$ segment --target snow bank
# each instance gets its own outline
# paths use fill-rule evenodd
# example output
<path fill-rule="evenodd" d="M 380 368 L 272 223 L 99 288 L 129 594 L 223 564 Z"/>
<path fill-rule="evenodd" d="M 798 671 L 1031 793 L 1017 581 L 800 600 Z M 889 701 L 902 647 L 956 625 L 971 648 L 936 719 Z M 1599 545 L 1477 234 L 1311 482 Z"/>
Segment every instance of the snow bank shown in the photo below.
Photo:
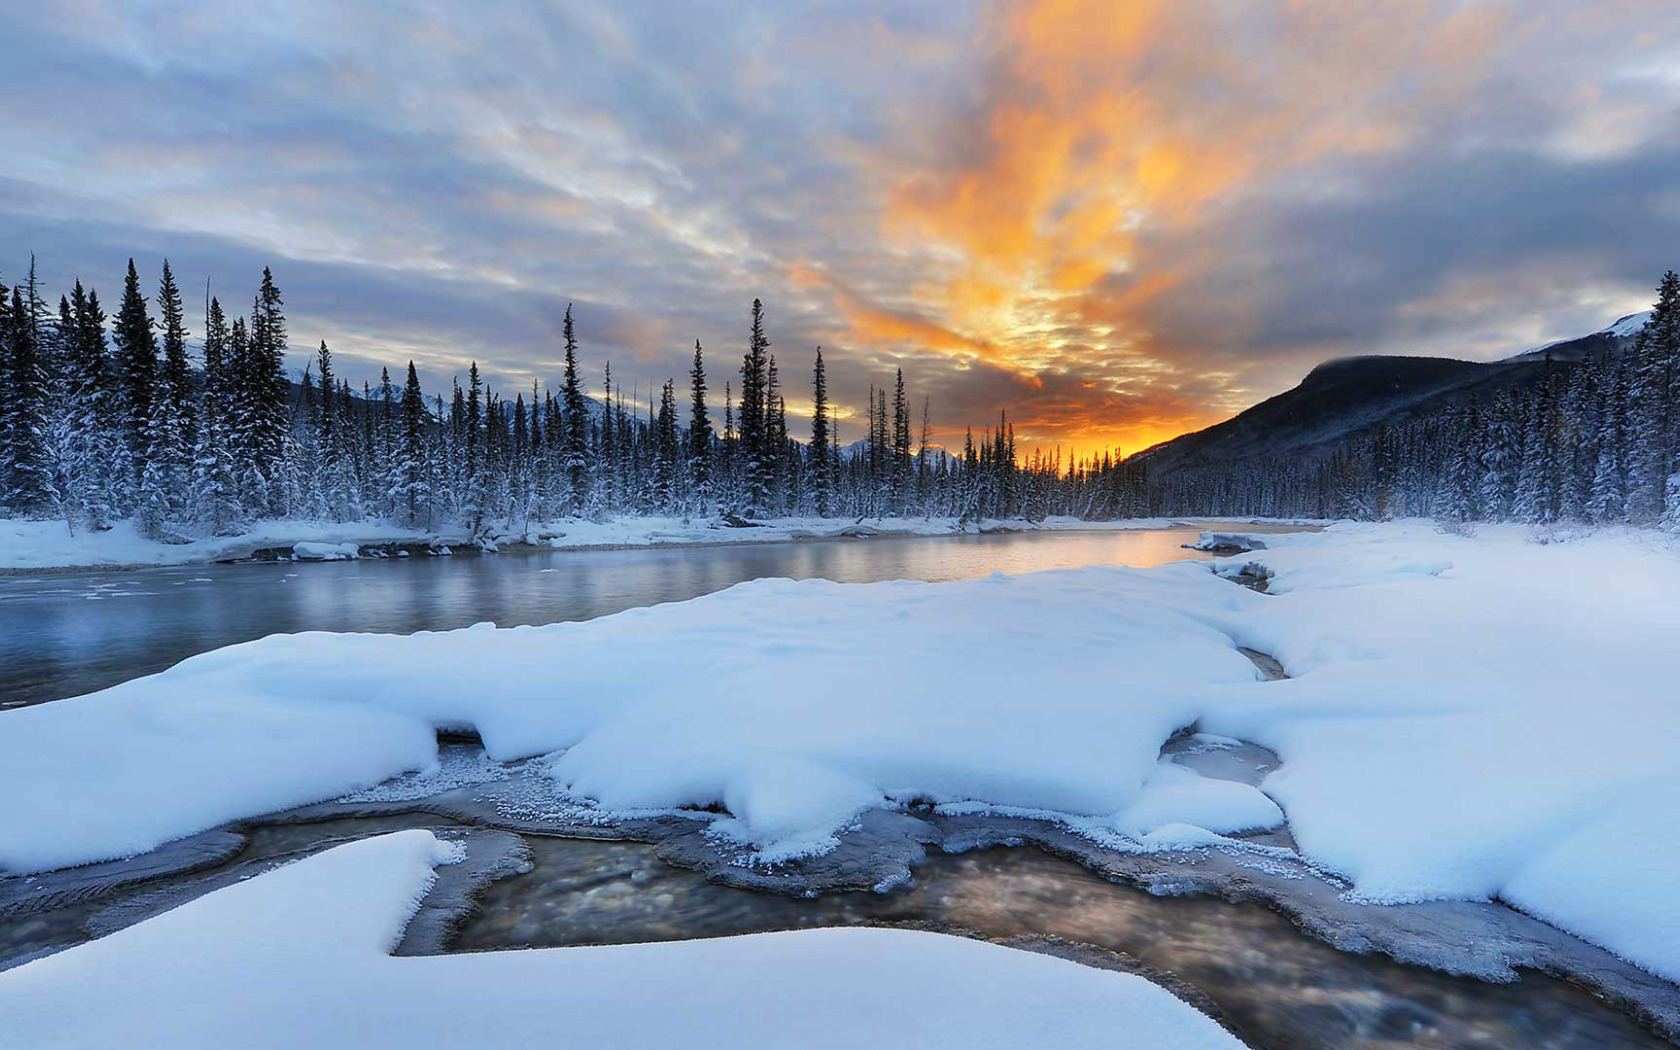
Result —
<path fill-rule="evenodd" d="M 1052 1044 L 1199 1050 L 1242 1046 L 1213 1022 L 1145 979 L 971 940 L 912 931 L 831 929 L 671 943 L 393 958 L 388 954 L 433 878 L 432 865 L 454 860 L 453 850 L 426 831 L 407 831 L 339 847 L 214 893 L 96 941 L 0 974 L 0 1006 L 8 1044 L 42 1050 L 107 1046 L 176 1048 L 527 1047 L 550 1017 L 568 1047 L 724 1047 L 785 1043 L 838 1048 L 905 1046 L 967 1050 Z"/>
<path fill-rule="evenodd" d="M 187 564 L 247 556 L 254 549 L 294 545 L 351 546 L 390 542 L 426 542 L 437 537 L 421 531 L 371 523 L 339 523 L 316 521 L 269 521 L 242 535 L 170 544 L 141 537 L 131 521 L 122 521 L 103 533 L 79 529 L 73 535 L 63 522 L 0 518 L 0 569 L 33 570 L 74 567 Z"/>
<path fill-rule="evenodd" d="M 1185 545 L 1187 549 L 1207 551 L 1217 551 L 1235 549 L 1247 551 L 1265 549 L 1268 545 L 1260 536 L 1252 533 L 1208 531 L 1202 531 L 1196 541 Z"/>
<path fill-rule="evenodd" d="M 551 763 L 558 783 L 615 811 L 723 804 L 735 818 L 722 828 L 774 857 L 821 848 L 861 809 L 897 800 L 976 801 L 1117 819 L 1142 796 L 1164 738 L 1196 718 L 1199 694 L 1217 685 L 1251 682 L 1257 673 L 1209 618 L 1265 600 L 1185 562 L 1159 571 L 1095 569 L 935 584 L 761 580 L 700 598 L 578 623 L 499 630 L 489 626 L 409 636 L 316 633 L 271 637 L 190 658 L 170 670 L 84 697 L 10 712 L 0 742 L 0 867 L 32 870 L 121 856 L 246 815 L 329 798 L 434 761 L 433 727 L 475 726 L 493 758 L 508 760 L 566 750 Z M 1277 812 L 1251 787 L 1242 813 Z M 1148 809 L 1152 820 L 1186 819 L 1164 804 Z M 1170 794 L 1205 812 L 1207 799 Z"/>
<path fill-rule="evenodd" d="M 1237 641 L 1278 657 L 1293 679 L 1229 693 L 1205 713 L 1208 730 L 1259 742 L 1277 751 L 1284 763 L 1262 786 L 1284 805 L 1303 853 L 1355 879 L 1357 897 L 1380 902 L 1498 897 L 1598 943 L 1672 980 L 1680 980 L 1680 822 L 1680 715 L 1674 661 L 1680 626 L 1674 555 L 1657 536 L 1614 533 L 1543 546 L 1528 541 L 1525 528 L 1487 528 L 1478 539 L 1446 536 L 1424 523 L 1337 526 L 1323 535 L 1267 536 L 1273 547 L 1216 563 L 1222 571 L 1257 562 L 1269 573 L 1273 599 L 1232 623 Z"/>
<path fill-rule="evenodd" d="M 305 541 L 297 543 L 293 546 L 293 556 L 301 560 L 333 561 L 355 559 L 360 556 L 360 547 L 355 543 L 334 543 Z"/>

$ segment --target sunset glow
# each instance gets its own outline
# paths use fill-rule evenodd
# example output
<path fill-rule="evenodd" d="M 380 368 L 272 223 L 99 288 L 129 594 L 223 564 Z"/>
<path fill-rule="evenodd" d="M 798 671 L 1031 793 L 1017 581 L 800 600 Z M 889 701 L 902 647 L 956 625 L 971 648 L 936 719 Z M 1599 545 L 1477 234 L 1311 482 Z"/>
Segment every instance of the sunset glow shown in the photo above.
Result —
<path fill-rule="evenodd" d="M 246 286 L 265 263 L 283 278 L 299 343 L 330 340 L 353 383 L 376 375 L 377 362 L 414 357 L 430 389 L 477 360 L 497 388 L 555 382 L 560 313 L 572 301 L 594 384 L 604 363 L 643 392 L 682 372 L 695 338 L 731 367 L 743 348 L 747 303 L 762 296 L 783 374 L 803 397 L 814 347 L 826 347 L 839 413 L 862 416 L 866 391 L 903 367 L 915 401 L 930 398 L 937 441 L 950 445 L 1008 412 L 1024 448 L 1131 451 L 1217 421 L 1290 386 L 1322 359 L 1372 352 L 1494 357 L 1595 327 L 1643 305 L 1680 221 L 1672 184 L 1649 173 L 1680 170 L 1680 10 L 1663 0 L 1537 4 L 1502 2 L 1191 4 L 1152 0 L 1021 0 L 863 9 L 839 3 L 661 10 L 655 19 L 601 5 L 341 9 L 300 3 L 252 21 L 226 12 L 151 18 L 114 4 L 98 13 L 112 31 L 92 39 L 45 9 L 18 12 L 33 46 L 0 45 L 20 94 L 0 135 L 0 220 L 9 278 L 33 248 L 48 284 L 116 285 L 128 253 L 148 251 L 221 286 Z"/>

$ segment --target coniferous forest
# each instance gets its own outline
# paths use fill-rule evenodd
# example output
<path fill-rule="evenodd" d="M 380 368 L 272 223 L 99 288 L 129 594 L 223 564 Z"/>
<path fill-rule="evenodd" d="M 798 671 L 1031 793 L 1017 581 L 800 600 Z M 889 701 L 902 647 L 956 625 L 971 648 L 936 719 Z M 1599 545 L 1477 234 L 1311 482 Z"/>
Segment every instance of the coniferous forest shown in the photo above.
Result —
<path fill-rule="evenodd" d="M 820 347 L 794 371 L 773 353 L 761 302 L 751 304 L 743 355 L 719 382 L 697 341 L 683 401 L 675 379 L 630 398 L 602 362 L 600 396 L 590 396 L 579 338 L 568 308 L 559 389 L 489 390 L 475 365 L 443 391 L 425 386 L 412 361 L 355 391 L 338 375 L 326 343 L 299 355 L 289 344 L 282 292 L 266 268 L 246 314 L 208 299 L 204 333 L 187 331 L 180 287 L 166 260 L 153 288 L 130 261 L 116 307 L 79 282 L 52 305 L 31 268 L 16 286 L 0 288 L 0 514 L 63 520 L 70 529 L 100 530 L 132 517 L 143 534 L 164 539 L 237 534 L 262 519 L 376 520 L 416 527 L 523 532 L 536 521 L 625 515 L 1017 518 L 1069 515 L 1095 520 L 1152 515 L 1391 518 L 1424 515 L 1459 524 L 1481 521 L 1680 525 L 1680 277 L 1664 275 L 1653 314 L 1629 351 L 1542 365 L 1539 381 L 1359 435 L 1319 457 L 1258 457 L 1225 467 L 1192 466 L 1150 476 L 1146 457 L 1019 455 L 1006 417 L 950 452 L 931 444 L 931 404 L 912 400 L 901 371 L 869 394 L 862 438 L 842 446 Z M 809 433 L 789 431 L 785 392 L 797 382 L 810 392 Z"/>
<path fill-rule="evenodd" d="M 289 344 L 282 292 L 266 268 L 247 314 L 235 315 L 211 297 L 203 337 L 189 340 L 179 284 L 166 261 L 152 297 L 131 259 L 116 309 L 79 282 L 52 307 L 30 272 L 5 294 L 1 314 L 0 514 L 64 520 L 70 528 L 100 530 L 131 516 L 143 534 L 158 538 L 237 534 L 260 519 L 380 520 L 427 529 L 524 531 L 531 523 L 577 516 L 651 515 L 818 516 L 1115 517 L 1145 513 L 1143 474 L 1108 455 L 1065 466 L 1040 454 L 1018 458 L 1010 423 L 966 436 L 960 456 L 930 446 L 930 405 L 912 406 L 902 371 L 870 394 L 863 437 L 842 448 L 820 347 L 794 379 L 772 351 L 761 302 L 753 301 L 740 365 L 719 383 L 700 344 L 695 345 L 685 404 L 672 378 L 641 402 L 601 366 L 603 396 L 589 396 L 578 334 L 569 307 L 563 323 L 564 365 L 558 388 L 501 392 L 486 387 L 475 364 L 444 393 L 424 387 L 413 361 L 354 391 L 338 373 L 324 341 L 300 362 Z M 809 435 L 789 432 L 785 393 L 793 382 L 808 383 L 813 407 Z"/>
<path fill-rule="evenodd" d="M 1221 469 L 1186 469 L 1151 480 L 1149 500 L 1153 513 L 1383 519 L 1422 516 L 1457 525 L 1479 522 L 1680 527 L 1680 278 L 1671 270 L 1662 277 L 1651 316 L 1625 352 L 1601 352 L 1572 363 L 1543 358 L 1536 382 L 1504 389 L 1486 402 L 1476 395 L 1449 410 L 1376 427 L 1313 463 L 1272 457 Z"/>

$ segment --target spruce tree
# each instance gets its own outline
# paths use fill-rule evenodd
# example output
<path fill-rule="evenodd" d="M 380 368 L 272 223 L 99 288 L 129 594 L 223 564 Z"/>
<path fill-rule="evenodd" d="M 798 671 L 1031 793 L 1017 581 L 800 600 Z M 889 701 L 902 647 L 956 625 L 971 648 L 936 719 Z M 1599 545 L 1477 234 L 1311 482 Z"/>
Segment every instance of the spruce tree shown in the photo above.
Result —
<path fill-rule="evenodd" d="M 765 435 L 764 439 L 769 495 L 765 510 L 767 514 L 781 513 L 786 488 L 785 463 L 786 430 L 785 421 L 785 403 L 781 394 L 779 376 L 774 355 L 770 355 L 767 362 L 765 389 Z"/>
<path fill-rule="evenodd" d="M 149 457 L 153 395 L 158 383 L 159 361 L 152 321 L 147 310 L 147 301 L 141 293 L 138 273 L 132 258 L 128 261 L 123 297 L 113 327 L 113 338 L 125 420 L 124 436 L 137 481 Z"/>
<path fill-rule="evenodd" d="M 689 475 L 696 497 L 703 505 L 709 502 L 711 491 L 711 462 L 713 433 L 707 410 L 705 395 L 707 390 L 701 343 L 696 340 L 690 375 L 691 399 L 687 454 Z"/>
<path fill-rule="evenodd" d="M 428 513 L 430 491 L 427 482 L 425 439 L 425 402 L 414 364 L 410 359 L 401 404 L 401 437 L 397 459 L 397 484 L 392 496 L 404 509 L 406 523 L 411 527 L 419 527 L 424 519 L 427 528 L 431 525 Z"/>
<path fill-rule="evenodd" d="M 181 455 L 195 444 L 197 436 L 193 407 L 191 368 L 188 358 L 182 299 L 167 259 L 163 263 L 158 298 L 161 328 L 163 335 L 163 373 L 168 394 L 173 404 L 172 414 L 179 422 L 184 443 Z"/>
<path fill-rule="evenodd" d="M 825 366 L 820 345 L 817 346 L 813 373 L 813 399 L 812 432 L 809 453 L 812 458 L 812 488 L 816 514 L 820 517 L 829 517 L 833 512 L 833 478 L 829 458 L 830 443 L 829 408 Z"/>
<path fill-rule="evenodd" d="M 22 289 L 14 287 L 4 326 L 4 383 L 0 385 L 0 496 L 0 501 L 13 512 L 26 517 L 45 517 L 55 514 L 57 498 L 46 444 L 48 431 L 46 378 L 39 361 L 41 324 L 35 307 L 25 299 Z"/>
<path fill-rule="evenodd" d="M 234 403 L 231 333 L 219 300 L 212 298 L 206 307 L 203 390 L 199 406 L 193 469 L 193 518 L 212 535 L 230 535 L 241 531 L 245 519 L 239 496 L 232 437 Z"/>
<path fill-rule="evenodd" d="M 294 509 L 290 504 L 296 493 L 296 479 L 290 476 L 288 452 L 293 448 L 287 418 L 290 385 L 285 372 L 284 359 L 288 344 L 282 298 L 269 268 L 265 267 L 246 336 L 244 322 L 235 322 L 233 343 L 239 375 L 239 407 L 238 460 L 242 468 L 241 488 L 251 512 L 281 518 Z"/>
<path fill-rule="evenodd" d="M 742 512 L 748 517 L 761 516 L 767 512 L 771 498 L 772 465 L 769 460 L 766 407 L 768 352 L 770 344 L 764 332 L 762 301 L 755 298 L 752 304 L 748 351 L 742 359 L 742 388 L 738 425 L 741 466 L 744 484 Z"/>
<path fill-rule="evenodd" d="M 589 467 L 588 448 L 589 420 L 586 400 L 581 387 L 576 356 L 577 345 L 571 307 L 569 303 L 563 319 L 564 369 L 562 396 L 565 428 L 565 467 L 568 486 L 568 512 L 574 516 L 582 514 L 588 498 Z"/>

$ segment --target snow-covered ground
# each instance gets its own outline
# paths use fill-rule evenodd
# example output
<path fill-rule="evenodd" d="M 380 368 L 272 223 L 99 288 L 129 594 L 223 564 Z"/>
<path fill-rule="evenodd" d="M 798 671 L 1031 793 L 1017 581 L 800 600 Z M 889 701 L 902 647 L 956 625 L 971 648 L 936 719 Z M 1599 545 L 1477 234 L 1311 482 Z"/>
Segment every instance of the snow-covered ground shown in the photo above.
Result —
<path fill-rule="evenodd" d="M 255 549 L 314 543 L 325 545 L 428 542 L 438 538 L 432 533 L 371 523 L 337 523 L 317 521 L 269 521 L 242 535 L 180 543 L 165 543 L 139 535 L 132 521 L 122 521 L 103 533 L 79 529 L 72 533 L 64 522 L 0 518 L 0 570 L 36 570 L 112 566 L 179 565 L 247 556 Z"/>
<path fill-rule="evenodd" d="M 1045 1045 L 1094 1045 L 1157 1050 L 1224 1050 L 1242 1045 L 1210 1020 L 1143 978 L 962 938 L 893 929 L 830 929 L 673 943 L 404 957 L 389 954 L 434 877 L 433 866 L 454 861 L 453 847 L 425 831 L 407 831 L 346 845 L 226 888 L 105 938 L 0 974 L 1 1043 L 34 1049 L 102 1047 L 173 1048 L 523 1047 L 551 1042 L 578 1048 L 797 1046 L 844 1048 L 891 1046 L 977 1050 Z"/>
<path fill-rule="evenodd" d="M 0 865 L 25 871 L 128 854 L 239 817 L 335 796 L 435 761 L 435 726 L 475 725 L 498 760 L 546 754 L 557 786 L 615 811 L 723 805 L 715 830 L 771 858 L 822 849 L 863 809 L 925 800 L 950 806 L 1061 814 L 1085 834 L 1146 849 L 1173 848 L 1287 819 L 1304 855 L 1353 881 L 1355 897 L 1376 902 L 1499 897 L 1680 981 L 1680 833 L 1680 714 L 1672 660 L 1680 626 L 1675 554 L 1660 537 L 1622 532 L 1536 545 L 1519 529 L 1486 529 L 1478 539 L 1443 535 L 1424 522 L 1266 536 L 1267 548 L 1212 563 L 1218 573 L 1271 575 L 1269 596 L 1231 585 L 1199 562 L 1142 570 L 1096 568 L 937 584 L 761 580 L 702 598 L 569 625 L 397 636 L 312 634 L 273 637 L 193 658 L 164 673 L 81 698 L 13 712 L 0 739 Z M 1284 764 L 1257 789 L 1162 769 L 1156 755 L 1173 730 L 1188 725 L 1273 748 Z M 1275 654 L 1292 678 L 1264 683 L 1236 646 Z"/>
<path fill-rule="evenodd" d="M 242 535 L 170 544 L 142 537 L 127 520 L 104 532 L 70 531 L 64 522 L 0 518 L 0 570 L 35 570 L 112 566 L 174 565 L 242 557 L 257 549 L 309 545 L 312 558 L 332 547 L 324 556 L 329 560 L 356 556 L 342 548 L 380 544 L 465 545 L 465 530 L 424 531 L 374 523 L 336 523 L 324 521 L 269 521 Z M 769 519 L 746 527 L 732 527 L 718 519 L 639 516 L 596 521 L 583 519 L 531 524 L 523 530 L 505 527 L 486 529 L 485 537 L 494 545 L 524 544 L 562 549 L 767 542 L 879 535 L 932 536 L 1000 530 L 1037 531 L 1127 531 L 1168 528 L 1178 523 L 1173 519 L 1150 518 L 1095 522 L 1056 516 L 1035 523 L 1019 519 L 959 523 L 956 518 L 869 518 L 865 520 L 805 517 Z"/>

